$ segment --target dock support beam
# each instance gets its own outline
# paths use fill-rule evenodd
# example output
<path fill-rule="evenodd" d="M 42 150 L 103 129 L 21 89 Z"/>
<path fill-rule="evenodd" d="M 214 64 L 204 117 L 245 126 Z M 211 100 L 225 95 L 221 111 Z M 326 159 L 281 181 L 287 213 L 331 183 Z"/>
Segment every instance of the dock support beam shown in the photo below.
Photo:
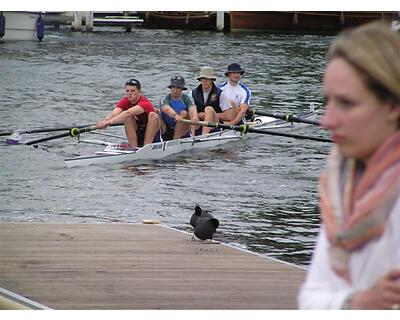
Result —
<path fill-rule="evenodd" d="M 87 32 L 92 32 L 93 30 L 93 12 L 89 11 L 90 12 L 85 12 L 85 28 Z"/>
<path fill-rule="evenodd" d="M 217 11 L 216 26 L 217 31 L 223 31 L 224 29 L 224 11 Z"/>
<path fill-rule="evenodd" d="M 71 31 L 82 31 L 82 12 L 78 11 L 74 11 L 73 14 L 73 20 L 71 26 Z"/>
<path fill-rule="evenodd" d="M 93 31 L 93 12 L 87 11 L 81 12 L 83 11 L 74 11 L 73 14 L 73 19 L 71 27 L 72 32 L 73 31 L 89 31 L 89 32 Z"/>

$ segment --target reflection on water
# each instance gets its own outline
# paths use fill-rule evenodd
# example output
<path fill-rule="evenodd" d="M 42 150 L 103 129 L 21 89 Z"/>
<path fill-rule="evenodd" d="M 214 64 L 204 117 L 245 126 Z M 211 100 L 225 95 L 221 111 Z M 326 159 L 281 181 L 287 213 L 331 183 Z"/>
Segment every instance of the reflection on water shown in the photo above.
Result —
<path fill-rule="evenodd" d="M 85 222 L 136 222 L 145 219 L 160 219 L 164 224 L 184 230 L 190 231 L 189 219 L 196 203 L 213 213 L 221 222 L 215 238 L 259 253 L 304 265 L 308 264 L 319 221 L 317 180 L 324 164 L 329 144 L 262 135 L 248 134 L 248 141 L 231 143 L 223 149 L 186 152 L 171 158 L 141 165 L 127 164 L 65 169 L 63 162 L 64 157 L 95 151 L 96 147 L 77 143 L 71 138 L 50 141 L 39 148 L 0 145 L 0 220 L 5 221 Z M 238 61 L 246 71 L 244 80 L 252 90 L 252 105 L 277 113 L 297 113 L 306 111 L 310 102 L 321 104 L 320 83 L 325 62 L 324 58 L 330 38 L 325 36 L 254 34 L 250 33 L 228 34 L 220 33 L 137 29 L 133 33 L 117 32 L 75 33 L 51 32 L 43 43 L 29 42 L 14 42 L 0 43 L 0 121 L 3 128 L 25 128 L 93 123 L 107 114 L 123 94 L 123 84 L 127 78 L 134 77 L 141 80 L 144 93 L 156 104 L 167 92 L 167 85 L 172 74 L 179 73 L 185 77 L 190 88 L 198 85 L 197 77 L 200 66 L 209 65 L 215 68 L 218 82 L 223 82 L 227 63 Z M 307 127 L 298 132 L 305 135 L 326 136 L 319 128 Z M 123 128 L 113 128 L 113 132 L 123 135 Z"/>

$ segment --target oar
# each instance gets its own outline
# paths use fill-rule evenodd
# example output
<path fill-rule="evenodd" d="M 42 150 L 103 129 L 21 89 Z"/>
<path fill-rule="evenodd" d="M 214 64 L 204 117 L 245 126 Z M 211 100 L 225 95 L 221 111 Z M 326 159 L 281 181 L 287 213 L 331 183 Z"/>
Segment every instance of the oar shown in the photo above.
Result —
<path fill-rule="evenodd" d="M 247 114 L 253 115 L 255 114 L 265 116 L 267 116 L 283 120 L 289 122 L 294 122 L 305 123 L 314 125 L 321 126 L 320 122 L 312 120 L 306 119 L 301 118 L 295 115 L 290 114 L 284 115 L 286 114 L 278 114 L 261 111 L 254 109 L 248 109 Z"/>
<path fill-rule="evenodd" d="M 0 131 L 0 136 L 7 136 L 11 135 L 17 131 L 22 134 L 27 133 L 27 134 L 34 133 L 41 133 L 48 132 L 61 131 L 70 130 L 73 126 L 66 127 L 64 126 L 65 127 L 61 127 L 43 128 L 31 129 L 23 130 L 17 129 L 13 131 Z M 93 124 L 86 124 L 84 125 L 80 125 L 74 126 L 77 128 L 81 128 L 90 126 Z"/>
<path fill-rule="evenodd" d="M 182 122 L 187 123 L 193 125 L 198 125 L 216 128 L 220 128 L 233 130 L 238 131 L 245 134 L 248 132 L 273 135 L 277 136 L 281 136 L 299 139 L 311 140 L 315 141 L 324 142 L 333 142 L 332 140 L 324 138 L 313 137 L 287 133 L 253 128 L 248 125 L 239 125 L 241 126 L 234 125 L 230 125 L 222 124 L 214 122 L 198 121 L 194 121 L 183 119 Z"/>
<path fill-rule="evenodd" d="M 48 137 L 46 137 L 34 140 L 28 141 L 22 144 L 31 145 L 43 142 L 57 139 L 65 137 L 76 137 L 80 135 L 81 133 L 93 131 L 98 129 L 97 127 L 93 125 L 94 126 L 90 126 L 82 128 L 70 128 L 70 130 L 66 133 L 64 133 Z"/>

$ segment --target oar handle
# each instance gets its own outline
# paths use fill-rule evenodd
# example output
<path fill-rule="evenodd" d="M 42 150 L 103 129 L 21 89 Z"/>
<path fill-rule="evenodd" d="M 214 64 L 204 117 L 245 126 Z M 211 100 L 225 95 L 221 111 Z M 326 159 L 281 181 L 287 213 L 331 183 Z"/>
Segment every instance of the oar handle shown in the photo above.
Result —
<path fill-rule="evenodd" d="M 320 122 L 312 120 L 300 118 L 300 117 L 290 114 L 278 114 L 262 111 L 261 111 L 254 109 L 250 109 L 246 112 L 251 115 L 257 114 L 258 115 L 273 117 L 274 118 L 283 120 L 288 122 L 292 122 L 305 123 L 314 125 L 321 126 Z"/>
<path fill-rule="evenodd" d="M 90 126 L 82 128 L 71 128 L 70 132 L 70 136 L 72 137 L 76 137 L 80 135 L 81 133 L 90 132 L 95 130 L 98 129 L 95 125 L 91 126 Z"/>

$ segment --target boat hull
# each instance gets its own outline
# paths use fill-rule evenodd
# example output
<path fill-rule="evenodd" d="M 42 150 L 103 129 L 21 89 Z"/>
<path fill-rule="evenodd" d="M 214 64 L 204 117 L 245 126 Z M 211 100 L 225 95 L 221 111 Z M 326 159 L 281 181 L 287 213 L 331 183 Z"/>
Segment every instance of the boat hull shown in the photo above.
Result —
<path fill-rule="evenodd" d="M 397 15 L 393 12 L 364 12 L 346 11 L 342 12 L 338 11 L 316 12 L 296 12 L 252 11 L 245 12 L 239 11 L 232 11 L 230 14 L 230 24 L 231 30 L 258 30 L 282 32 L 302 32 L 325 33 L 334 33 L 349 27 L 353 27 L 378 19 L 386 19 L 390 21 Z"/>
<path fill-rule="evenodd" d="M 144 163 L 156 160 L 160 160 L 169 156 L 188 150 L 205 148 L 210 149 L 214 148 L 226 143 L 243 139 L 244 135 L 233 131 L 222 131 L 202 136 L 198 136 L 194 138 L 186 138 L 156 143 L 149 144 L 141 148 L 136 151 L 119 153 L 101 153 L 65 159 L 65 163 L 67 167 L 85 166 L 95 164 L 114 164 L 126 162 Z"/>
<path fill-rule="evenodd" d="M 216 30 L 216 12 L 174 12 L 170 11 L 164 12 L 155 12 L 146 12 L 145 18 L 145 22 L 144 26 L 152 28 L 170 29 L 197 30 Z"/>
<path fill-rule="evenodd" d="M 40 15 L 39 13 L 31 12 L 9 12 L 5 11 L 3 14 L 6 20 L 5 27 L 5 34 L 0 40 L 31 40 L 36 41 L 38 40 L 36 23 L 38 18 Z"/>

